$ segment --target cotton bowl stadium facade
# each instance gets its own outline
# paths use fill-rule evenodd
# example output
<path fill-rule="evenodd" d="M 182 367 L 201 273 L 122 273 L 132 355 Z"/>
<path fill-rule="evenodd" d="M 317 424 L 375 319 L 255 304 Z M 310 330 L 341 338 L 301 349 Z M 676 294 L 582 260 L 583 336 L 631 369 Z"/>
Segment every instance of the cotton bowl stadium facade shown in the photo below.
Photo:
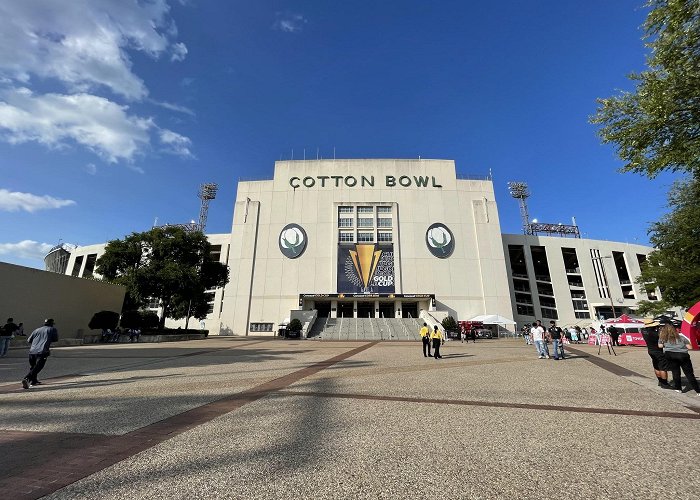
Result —
<path fill-rule="evenodd" d="M 296 316 L 306 324 L 336 322 L 340 318 L 375 318 L 386 323 L 400 317 L 438 321 L 449 315 L 460 321 L 483 315 L 498 315 L 522 325 L 537 319 L 556 319 L 561 324 L 587 325 L 598 318 L 633 312 L 639 299 L 659 299 L 659 291 L 649 293 L 634 282 L 652 247 L 588 239 L 501 233 L 493 185 L 489 178 L 458 178 L 453 160 L 354 160 L 276 161 L 272 180 L 238 182 L 231 233 L 208 235 L 216 259 L 230 266 L 230 282 L 222 289 L 210 290 L 210 312 L 204 323 L 211 334 L 236 335 L 271 335 Z M 73 249 L 64 272 L 77 276 L 90 276 L 106 243 Z M 184 321 L 167 321 L 168 326 L 184 325 Z"/>

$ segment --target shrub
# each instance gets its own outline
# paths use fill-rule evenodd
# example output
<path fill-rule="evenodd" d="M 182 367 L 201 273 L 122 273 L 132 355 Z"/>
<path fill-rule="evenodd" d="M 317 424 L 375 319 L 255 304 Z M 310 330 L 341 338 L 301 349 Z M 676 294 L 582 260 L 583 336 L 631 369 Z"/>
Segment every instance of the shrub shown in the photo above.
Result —
<path fill-rule="evenodd" d="M 101 311 L 94 314 L 87 326 L 91 329 L 115 329 L 119 322 L 119 313 L 112 311 Z"/>
<path fill-rule="evenodd" d="M 157 314 L 153 311 L 139 311 L 141 318 L 141 325 L 143 329 L 154 329 L 158 328 L 159 324 L 159 318 Z"/>
<path fill-rule="evenodd" d="M 442 320 L 442 324 L 443 328 L 447 331 L 453 331 L 458 329 L 458 325 L 454 318 L 452 316 L 448 316 Z"/>
<path fill-rule="evenodd" d="M 302 328 L 302 325 L 299 319 L 295 318 L 293 319 L 292 319 L 287 327 L 287 331 L 290 332 L 301 332 Z"/>

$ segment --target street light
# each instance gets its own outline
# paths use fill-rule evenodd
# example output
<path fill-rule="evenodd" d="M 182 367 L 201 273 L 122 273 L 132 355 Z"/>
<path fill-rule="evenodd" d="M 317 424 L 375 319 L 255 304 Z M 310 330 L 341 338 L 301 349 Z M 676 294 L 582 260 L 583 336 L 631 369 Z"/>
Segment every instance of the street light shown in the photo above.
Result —
<path fill-rule="evenodd" d="M 613 315 L 613 318 L 616 318 L 617 316 L 608 280 L 604 265 L 602 261 L 604 259 L 610 259 L 614 256 L 610 255 L 608 256 L 603 256 L 591 257 L 592 261 L 600 260 L 600 265 L 602 272 L 603 278 L 605 282 L 605 286 L 609 297 Z"/>

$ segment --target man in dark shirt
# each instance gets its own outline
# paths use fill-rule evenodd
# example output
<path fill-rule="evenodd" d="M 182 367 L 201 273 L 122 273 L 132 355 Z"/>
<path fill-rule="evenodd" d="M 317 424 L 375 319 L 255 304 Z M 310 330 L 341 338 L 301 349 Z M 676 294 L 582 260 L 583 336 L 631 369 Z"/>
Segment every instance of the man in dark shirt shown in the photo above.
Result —
<path fill-rule="evenodd" d="M 8 318 L 6 323 L 0 330 L 0 357 L 4 357 L 8 350 L 10 341 L 15 332 L 18 328 L 16 324 L 13 322 L 13 318 Z"/>
<path fill-rule="evenodd" d="M 43 327 L 38 328 L 28 337 L 27 342 L 31 344 L 29 352 L 29 358 L 30 370 L 22 381 L 22 385 L 24 389 L 28 389 L 33 386 L 42 384 L 37 379 L 38 374 L 43 368 L 50 353 L 50 344 L 58 340 L 58 333 L 54 325 L 54 319 L 46 319 Z"/>
<path fill-rule="evenodd" d="M 669 367 L 662 348 L 659 348 L 659 332 L 660 322 L 653 320 L 645 321 L 645 326 L 642 330 L 642 334 L 647 346 L 649 356 L 650 356 L 655 374 L 657 378 L 659 387 L 671 389 L 671 387 L 668 382 L 668 376 L 667 371 Z"/>
<path fill-rule="evenodd" d="M 564 359 L 564 352 L 562 340 L 562 329 L 556 325 L 555 321 L 550 321 L 550 326 L 548 330 L 548 334 L 551 341 L 552 341 L 553 347 L 554 360 Z"/>

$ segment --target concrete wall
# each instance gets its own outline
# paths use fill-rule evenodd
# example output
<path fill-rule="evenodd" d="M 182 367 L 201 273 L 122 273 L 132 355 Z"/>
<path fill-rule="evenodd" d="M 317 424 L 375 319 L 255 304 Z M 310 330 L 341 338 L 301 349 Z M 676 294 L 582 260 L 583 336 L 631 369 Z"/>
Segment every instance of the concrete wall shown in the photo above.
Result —
<path fill-rule="evenodd" d="M 436 294 L 437 310 L 444 310 L 457 319 L 464 319 L 483 314 L 498 314 L 510 318 L 512 310 L 498 215 L 491 180 L 457 180 L 454 160 L 381 160 L 325 160 L 276 162 L 274 180 L 247 182 L 239 182 L 231 234 L 231 281 L 225 289 L 221 332 L 245 335 L 251 322 L 270 322 L 276 325 L 299 307 L 299 293 L 333 294 L 337 292 L 338 205 L 392 205 L 394 225 L 393 229 L 395 294 Z M 446 224 L 454 235 L 455 249 L 450 258 L 440 259 L 432 255 L 426 245 L 426 231 L 432 223 Z M 307 233 L 308 243 L 304 254 L 295 259 L 286 258 L 279 249 L 279 235 L 283 227 L 290 223 L 300 224 Z M 418 177 L 429 178 L 428 185 L 419 186 L 415 180 L 402 186 L 398 181 L 403 176 L 410 181 Z M 363 177 L 375 179 L 374 185 L 363 185 L 358 181 Z M 359 182 L 351 184 L 345 181 L 349 176 Z M 391 176 L 396 182 L 389 182 L 386 176 Z"/>
<path fill-rule="evenodd" d="M 8 317 L 13 317 L 16 323 L 24 322 L 24 330 L 27 335 L 36 328 L 43 325 L 44 319 L 50 317 L 54 319 L 61 338 L 75 338 L 89 331 L 88 324 L 94 313 L 103 310 L 121 312 L 125 293 L 124 287 L 92 280 L 78 278 L 0 262 L 0 318 L 3 324 Z"/>
<path fill-rule="evenodd" d="M 542 318 L 540 303 L 541 298 L 537 291 L 537 281 L 534 272 L 530 246 L 541 246 L 545 248 L 551 281 L 552 286 L 560 325 L 576 324 L 584 326 L 598 323 L 595 313 L 597 307 L 611 308 L 611 301 L 616 309 L 617 317 L 624 310 L 635 310 L 638 300 L 647 300 L 647 293 L 635 281 L 641 272 L 637 255 L 647 255 L 654 250 L 650 246 L 600 240 L 539 236 L 502 234 L 513 307 L 513 319 L 520 325 Z M 534 310 L 534 316 L 518 314 L 513 284 L 511 264 L 508 255 L 508 245 L 523 246 L 525 250 L 525 257 Z M 583 288 L 570 285 L 562 254 L 562 248 L 575 249 L 579 264 L 579 271 L 570 275 L 580 277 L 583 282 Z M 634 298 L 628 298 L 623 295 L 622 286 L 612 256 L 613 252 L 623 253 L 626 267 L 629 274 Z M 590 318 L 577 318 L 572 303 L 572 291 L 585 291 Z M 607 288 L 601 285 L 601 279 L 607 279 L 611 296 L 607 296 Z M 592 259 L 591 250 L 597 251 L 601 259 Z M 548 323 L 550 319 L 544 318 L 543 322 Z M 661 296 L 657 289 L 657 297 Z M 603 276 L 601 265 L 605 272 Z"/>

